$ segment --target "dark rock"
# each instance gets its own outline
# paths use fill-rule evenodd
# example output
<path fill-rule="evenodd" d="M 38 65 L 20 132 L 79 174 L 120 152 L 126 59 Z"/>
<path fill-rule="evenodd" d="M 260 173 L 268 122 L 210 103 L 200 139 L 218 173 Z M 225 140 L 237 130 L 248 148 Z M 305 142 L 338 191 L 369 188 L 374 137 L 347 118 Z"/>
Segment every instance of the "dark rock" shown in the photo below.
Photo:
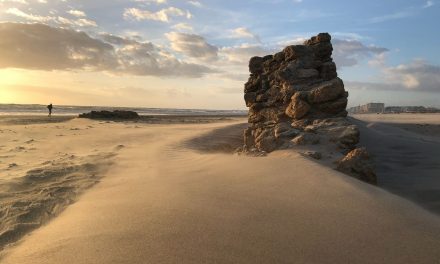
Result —
<path fill-rule="evenodd" d="M 350 125 L 350 126 L 345 127 L 343 131 L 339 134 L 338 139 L 339 145 L 343 148 L 350 149 L 354 149 L 355 145 L 359 143 L 360 137 L 360 133 L 358 128 L 354 125 Z"/>
<path fill-rule="evenodd" d="M 263 62 L 264 62 L 263 58 L 259 57 L 254 57 L 250 59 L 249 66 L 249 71 L 254 74 L 257 74 L 262 72 L 263 70 Z"/>
<path fill-rule="evenodd" d="M 248 92 L 250 93 L 245 93 L 244 97 L 245 103 L 246 101 L 246 106 L 249 107 L 257 101 L 257 94 L 254 92 Z"/>
<path fill-rule="evenodd" d="M 315 145 L 319 143 L 320 143 L 320 137 L 317 135 L 315 134 L 303 133 L 293 139 L 292 142 L 293 143 L 296 145 Z"/>
<path fill-rule="evenodd" d="M 104 111 L 92 111 L 88 113 L 84 113 L 79 115 L 79 118 L 101 119 L 135 119 L 139 118 L 139 114 L 133 111 L 120 110 L 110 111 L 102 110 Z"/>
<path fill-rule="evenodd" d="M 320 73 L 320 78 L 324 79 L 325 80 L 330 80 L 336 78 L 337 76 L 336 64 L 332 61 L 328 62 L 326 62 L 321 65 L 319 69 Z"/>
<path fill-rule="evenodd" d="M 307 119 L 303 119 L 299 120 L 295 120 L 291 123 L 291 127 L 299 130 L 303 130 L 306 126 L 310 124 L 311 121 Z"/>
<path fill-rule="evenodd" d="M 299 69 L 296 74 L 297 78 L 303 79 L 310 78 L 314 78 L 318 76 L 319 74 L 318 70 L 314 69 Z"/>
<path fill-rule="evenodd" d="M 311 108 L 309 104 L 301 99 L 301 94 L 299 93 L 295 93 L 295 95 L 291 97 L 291 102 L 286 109 L 286 115 L 294 119 L 300 119 L 304 117 L 310 110 Z"/>
<path fill-rule="evenodd" d="M 244 144 L 243 153 L 250 153 L 254 155 L 259 152 L 267 153 L 280 148 L 299 148 L 303 151 L 310 147 L 310 151 L 305 154 L 319 160 L 323 154 L 313 152 L 315 146 L 308 145 L 321 144 L 320 148 L 329 159 L 338 159 L 341 154 L 353 153 L 338 163 L 341 170 L 349 171 L 354 170 L 358 178 L 368 181 L 373 182 L 373 173 L 364 168 L 364 164 L 356 161 L 358 156 L 364 155 L 362 151 L 351 152 L 359 141 L 360 136 L 358 128 L 348 121 L 346 108 L 348 101 L 348 93 L 345 89 L 343 81 L 338 77 L 337 68 L 331 57 L 333 49 L 331 42 L 331 36 L 327 33 L 321 33 L 307 41 L 302 45 L 294 45 L 286 47 L 283 51 L 272 55 L 251 58 L 249 64 L 250 77 L 244 88 L 245 93 L 244 97 L 246 104 L 249 108 L 249 128 L 244 131 Z M 343 165 L 352 163 L 355 165 Z"/>
<path fill-rule="evenodd" d="M 337 170 L 350 175 L 356 178 L 369 183 L 373 184 L 377 184 L 377 179 L 371 159 L 368 153 L 365 148 L 356 148 L 347 154 L 345 157 L 338 161 Z"/>
<path fill-rule="evenodd" d="M 313 104 L 316 104 L 325 102 L 332 101 L 341 97 L 344 93 L 344 86 L 342 80 L 338 78 L 334 79 L 320 84 L 315 87 L 313 87 L 309 94 L 308 101 Z"/>
<path fill-rule="evenodd" d="M 327 33 L 320 33 L 316 36 L 314 36 L 310 39 L 304 42 L 306 43 L 303 44 L 308 45 L 314 45 L 323 42 L 330 42 L 331 40 L 331 35 Z"/>
<path fill-rule="evenodd" d="M 283 122 L 285 123 L 280 123 L 275 126 L 275 131 L 274 129 L 275 134 L 275 138 L 291 138 L 296 137 L 299 133 L 300 135 L 300 131 L 297 129 L 292 128 L 288 122 Z"/>
<path fill-rule="evenodd" d="M 244 91 L 245 93 L 254 92 L 260 89 L 261 85 L 261 78 L 258 76 L 250 76 L 249 80 L 248 81 L 245 85 Z"/>
<path fill-rule="evenodd" d="M 302 45 L 293 45 L 286 47 L 283 51 L 283 52 L 285 56 L 285 60 L 293 60 L 304 57 L 310 54 L 310 50 L 311 51 L 309 47 Z"/>

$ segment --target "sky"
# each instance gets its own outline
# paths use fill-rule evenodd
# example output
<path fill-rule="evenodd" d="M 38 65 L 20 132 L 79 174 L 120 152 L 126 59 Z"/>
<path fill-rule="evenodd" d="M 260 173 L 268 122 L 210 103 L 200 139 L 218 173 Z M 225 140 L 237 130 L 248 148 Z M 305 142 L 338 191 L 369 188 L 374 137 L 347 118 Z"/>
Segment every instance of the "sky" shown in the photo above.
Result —
<path fill-rule="evenodd" d="M 243 87 L 249 75 L 248 62 L 252 56 L 261 56 L 281 51 L 286 45 L 299 44 L 319 32 L 329 32 L 332 36 L 334 62 L 349 94 L 349 107 L 370 102 L 383 102 L 387 105 L 419 105 L 440 107 L 440 36 L 438 29 L 440 22 L 440 0 L 371 0 L 367 1 L 323 0 L 119 0 L 0 0 L 0 103 L 25 103 L 122 106 L 221 109 L 246 109 L 243 99 Z"/>

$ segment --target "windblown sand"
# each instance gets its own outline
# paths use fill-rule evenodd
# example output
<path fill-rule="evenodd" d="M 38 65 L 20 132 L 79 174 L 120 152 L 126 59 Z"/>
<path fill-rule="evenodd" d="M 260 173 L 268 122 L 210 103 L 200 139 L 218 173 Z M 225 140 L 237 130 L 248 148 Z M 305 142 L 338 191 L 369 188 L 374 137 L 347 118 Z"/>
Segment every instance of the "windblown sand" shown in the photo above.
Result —
<path fill-rule="evenodd" d="M 359 121 L 355 121 L 361 132 L 361 144 L 367 147 L 368 151 L 372 154 L 376 162 L 378 181 L 379 186 L 416 202 L 426 208 L 440 215 L 440 114 L 385 114 L 381 115 L 373 114 L 371 115 L 359 115 L 353 116 Z"/>
<path fill-rule="evenodd" d="M 266 157 L 250 157 L 233 155 L 230 151 L 241 144 L 241 132 L 243 120 L 206 124 L 146 124 L 105 122 L 75 119 L 67 122 L 46 124 L 12 125 L 1 125 L 1 184 L 9 185 L 11 181 L 25 177 L 18 184 L 27 188 L 33 184 L 28 175 L 53 175 L 65 186 L 66 177 L 78 176 L 79 182 L 88 181 L 85 186 L 74 188 L 76 194 L 68 197 L 76 201 L 50 222 L 21 239 L 19 243 L 6 249 L 0 263 L 254 263 L 437 263 L 440 259 L 440 221 L 439 217 L 402 198 L 344 175 L 290 151 L 277 151 Z M 7 197 L 0 196 L 0 203 L 23 196 L 18 192 L 6 193 Z M 66 168 L 73 167 L 71 176 L 58 176 L 65 162 Z M 101 180 L 81 196 L 76 196 L 93 183 Z M 26 199 L 31 202 L 36 194 L 31 192 Z M 75 180 L 74 186 L 82 185 Z"/>

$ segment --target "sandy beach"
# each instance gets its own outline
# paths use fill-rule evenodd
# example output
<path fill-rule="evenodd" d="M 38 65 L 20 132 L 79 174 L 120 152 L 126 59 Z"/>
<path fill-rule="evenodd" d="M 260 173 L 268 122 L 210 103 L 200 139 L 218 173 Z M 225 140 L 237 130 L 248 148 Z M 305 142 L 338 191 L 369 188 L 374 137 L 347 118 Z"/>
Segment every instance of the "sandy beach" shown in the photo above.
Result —
<path fill-rule="evenodd" d="M 357 115 L 353 116 L 360 121 L 354 121 L 359 127 L 361 131 L 361 145 L 365 145 L 375 159 L 379 186 L 399 195 L 405 197 L 440 215 L 440 114 L 385 114 L 381 115 L 373 114 L 366 114 L 364 115 Z"/>
<path fill-rule="evenodd" d="M 11 117 L 0 119 L 0 204 L 2 263 L 270 263 L 437 263 L 440 259 L 440 218 L 435 212 L 439 207 L 436 189 L 440 184 L 434 173 L 439 171 L 438 151 L 440 140 L 436 134 L 439 115 L 418 117 L 366 115 L 358 118 L 362 128 L 361 143 L 368 146 L 378 163 L 379 187 L 364 183 L 320 164 L 291 150 L 278 150 L 263 158 L 234 155 L 233 150 L 242 144 L 242 129 L 246 126 L 244 118 L 215 117 L 182 121 L 178 118 L 162 122 L 128 122 L 94 121 L 86 119 L 64 119 L 48 122 L 46 117 Z M 405 166 L 395 158 L 404 154 L 405 162 L 414 161 L 415 156 L 424 161 Z M 412 149 L 427 143 L 416 153 Z M 417 124 L 426 124 L 422 132 Z"/>

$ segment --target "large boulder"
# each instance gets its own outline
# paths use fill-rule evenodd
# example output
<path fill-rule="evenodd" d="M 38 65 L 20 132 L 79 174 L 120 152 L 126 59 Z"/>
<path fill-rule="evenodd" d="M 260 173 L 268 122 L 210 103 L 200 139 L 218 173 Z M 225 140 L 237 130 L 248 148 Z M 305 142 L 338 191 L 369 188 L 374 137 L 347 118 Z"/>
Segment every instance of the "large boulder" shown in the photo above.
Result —
<path fill-rule="evenodd" d="M 373 165 L 369 154 L 365 148 L 356 148 L 347 154 L 345 157 L 338 161 L 337 166 L 337 170 L 343 172 L 363 181 L 373 184 L 377 184 L 377 180 Z"/>
<path fill-rule="evenodd" d="M 360 161 L 365 156 L 362 151 L 353 152 L 360 139 L 359 129 L 348 121 L 346 108 L 348 101 L 348 94 L 345 90 L 343 81 L 338 77 L 336 64 L 333 62 L 331 36 L 327 33 L 321 33 L 308 40 L 302 45 L 292 45 L 273 55 L 251 58 L 249 62 L 250 77 L 244 88 L 244 99 L 249 111 L 248 118 L 249 126 L 244 133 L 243 153 L 270 152 L 280 148 L 294 148 L 301 149 L 302 153 L 315 153 L 318 148 L 320 155 L 305 155 L 317 159 L 324 159 L 333 158 L 328 163 L 338 162 L 338 168 L 342 171 L 355 170 L 358 178 L 374 184 L 373 176 Z M 339 161 L 340 157 L 347 159 Z"/>

